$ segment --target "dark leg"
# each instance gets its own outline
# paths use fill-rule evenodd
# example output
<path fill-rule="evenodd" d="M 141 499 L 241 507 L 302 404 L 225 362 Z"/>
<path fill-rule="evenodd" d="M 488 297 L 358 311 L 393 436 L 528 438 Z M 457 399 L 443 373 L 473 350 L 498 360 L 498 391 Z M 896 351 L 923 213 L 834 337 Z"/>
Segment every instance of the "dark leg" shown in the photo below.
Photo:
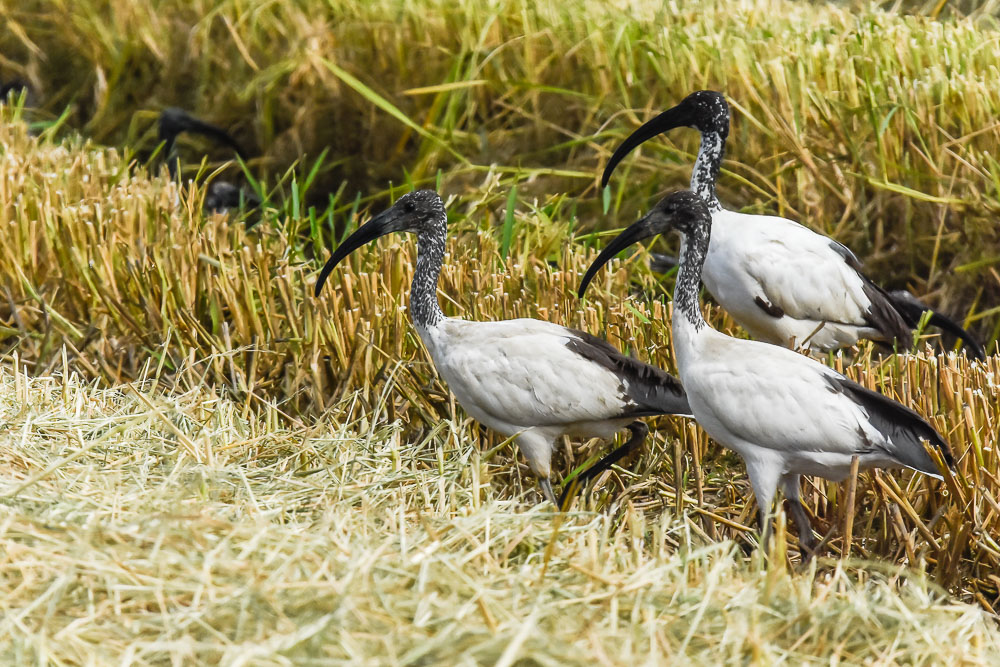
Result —
<path fill-rule="evenodd" d="M 767 554 L 772 530 L 771 522 L 768 510 L 762 506 L 759 507 L 758 522 L 758 527 L 760 538 L 759 546 L 764 550 L 765 555 Z"/>
<path fill-rule="evenodd" d="M 552 440 L 535 429 L 528 429 L 517 436 L 518 447 L 526 459 L 533 474 L 537 479 L 545 499 L 558 506 L 550 481 L 550 460 L 553 444 Z"/>
<path fill-rule="evenodd" d="M 737 539 L 737 545 L 745 557 L 750 557 L 757 548 L 764 544 L 764 539 L 763 534 L 767 524 L 764 518 L 758 513 L 757 520 L 758 527 L 757 542 L 753 540 L 752 533 L 743 533 Z"/>
<path fill-rule="evenodd" d="M 539 478 L 539 484 L 546 499 L 555 505 L 557 509 L 561 507 L 560 503 L 557 502 L 550 480 L 547 478 Z"/>
<path fill-rule="evenodd" d="M 626 426 L 632 435 L 627 442 L 615 449 L 577 477 L 563 492 L 562 496 L 559 500 L 558 506 L 562 509 L 573 487 L 582 487 L 589 480 L 600 474 L 629 454 L 642 444 L 648 434 L 648 427 L 644 422 L 635 421 Z"/>
<path fill-rule="evenodd" d="M 789 502 L 790 512 L 798 530 L 799 543 L 802 550 L 803 561 L 807 561 L 812 555 L 816 545 L 810 520 L 800 497 L 800 475 L 787 475 L 782 481 L 784 493 Z"/>

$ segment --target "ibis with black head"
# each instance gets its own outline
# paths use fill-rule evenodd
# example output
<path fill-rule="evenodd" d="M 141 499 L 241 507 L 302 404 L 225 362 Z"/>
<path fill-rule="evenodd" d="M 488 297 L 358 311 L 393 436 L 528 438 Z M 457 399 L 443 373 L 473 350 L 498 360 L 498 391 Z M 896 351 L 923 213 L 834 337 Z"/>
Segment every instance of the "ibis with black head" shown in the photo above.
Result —
<path fill-rule="evenodd" d="M 182 109 L 171 107 L 161 112 L 158 121 L 158 139 L 162 144 L 171 178 L 177 178 L 179 174 L 180 159 L 176 149 L 176 140 L 181 133 L 190 132 L 204 136 L 229 147 L 242 159 L 246 159 L 246 153 L 238 141 L 222 128 L 196 118 Z M 254 193 L 224 180 L 215 179 L 208 185 L 203 208 L 210 212 L 224 213 L 242 207 L 255 208 L 260 205 L 259 197 Z"/>
<path fill-rule="evenodd" d="M 912 330 L 918 326 L 923 311 L 897 292 L 887 292 L 862 273 L 862 263 L 847 247 L 792 220 L 775 216 L 746 214 L 724 209 L 715 192 L 730 127 L 729 107 L 722 93 L 701 89 L 638 128 L 614 152 L 603 173 L 601 185 L 606 186 L 616 166 L 637 146 L 660 134 L 681 126 L 697 129 L 702 136 L 689 187 L 706 202 L 712 216 L 712 240 L 704 263 L 703 282 L 716 301 L 755 338 L 780 345 L 826 351 L 854 345 L 860 339 L 870 339 L 907 350 L 912 346 Z M 934 312 L 929 322 L 962 338 L 972 358 L 983 359 L 986 351 L 972 335 L 947 317 Z"/>
<path fill-rule="evenodd" d="M 860 469 L 906 467 L 939 478 L 939 466 L 924 445 L 928 443 L 949 467 L 954 463 L 949 445 L 920 415 L 892 399 L 862 386 L 813 359 L 786 348 L 757 341 L 732 338 L 707 325 L 699 305 L 699 290 L 707 260 L 715 220 L 703 199 L 687 189 L 664 198 L 647 215 L 623 231 L 605 249 L 591 267 L 600 267 L 627 247 L 647 238 L 675 230 L 681 235 L 681 254 L 673 299 L 672 334 L 679 372 L 694 417 L 712 438 L 743 458 L 758 505 L 763 544 L 769 531 L 768 515 L 779 484 L 791 504 L 791 513 L 798 527 L 800 544 L 810 551 L 815 543 L 808 515 L 800 499 L 800 475 L 813 475 L 840 482 L 849 474 L 855 456 Z"/>
<path fill-rule="evenodd" d="M 547 499 L 561 508 L 550 482 L 552 452 L 558 439 L 564 435 L 610 439 L 620 430 L 628 428 L 631 438 L 584 475 L 581 481 L 595 474 L 641 444 L 649 431 L 640 418 L 657 415 L 691 415 L 688 402 L 680 382 L 667 372 L 624 355 L 600 338 L 552 323 L 528 318 L 487 322 L 471 321 L 445 316 L 436 295 L 445 252 L 448 216 L 439 194 L 429 189 L 404 194 L 387 210 L 371 219 L 340 244 L 320 273 L 314 290 L 317 297 L 331 271 L 354 250 L 389 233 L 410 232 L 417 236 L 417 260 L 410 292 L 409 309 L 412 321 L 437 370 L 466 412 L 484 425 L 516 441 Z"/>

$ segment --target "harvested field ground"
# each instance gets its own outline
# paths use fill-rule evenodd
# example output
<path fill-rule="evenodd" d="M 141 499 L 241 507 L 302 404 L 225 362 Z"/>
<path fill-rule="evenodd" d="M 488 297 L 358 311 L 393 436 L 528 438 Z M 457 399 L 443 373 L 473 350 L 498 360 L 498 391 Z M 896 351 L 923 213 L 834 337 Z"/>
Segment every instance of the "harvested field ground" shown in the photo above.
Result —
<path fill-rule="evenodd" d="M 493 466 L 470 444 L 463 424 L 446 420 L 425 440 L 406 439 L 401 423 L 371 424 L 359 399 L 347 396 L 332 419 L 301 429 L 278 426 L 278 413 L 250 414 L 230 400 L 195 390 L 161 398 L 136 385 L 103 389 L 58 372 L 45 380 L 5 371 L 0 374 L 4 483 L 3 487 L 0 657 L 8 664 L 318 664 L 327 659 L 362 664 L 506 664 L 624 664 L 684 657 L 702 663 L 990 664 L 1000 653 L 996 622 L 975 606 L 956 603 L 927 577 L 883 562 L 824 563 L 802 572 L 745 558 L 733 542 L 705 540 L 697 515 L 638 509 L 627 499 L 610 512 L 576 512 L 557 522 L 548 508 L 491 481 Z"/>

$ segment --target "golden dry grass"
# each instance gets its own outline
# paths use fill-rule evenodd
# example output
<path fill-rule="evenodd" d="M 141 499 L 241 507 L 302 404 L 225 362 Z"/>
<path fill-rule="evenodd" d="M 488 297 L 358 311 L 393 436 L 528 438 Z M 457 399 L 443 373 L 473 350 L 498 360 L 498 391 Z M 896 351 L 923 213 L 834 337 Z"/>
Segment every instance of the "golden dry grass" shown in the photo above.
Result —
<path fill-rule="evenodd" d="M 59 367 L 46 379 L 0 368 L 0 659 L 7 664 L 219 664 L 223 665 L 384 664 L 635 664 L 639 662 L 850 664 L 995 664 L 1000 638 L 994 620 L 973 606 L 956 603 L 923 576 L 886 565 L 828 563 L 802 573 L 745 560 L 732 543 L 704 540 L 696 516 L 640 510 L 628 500 L 614 513 L 573 513 L 557 524 L 549 512 L 490 480 L 500 463 L 483 460 L 463 423 L 446 420 L 424 438 L 407 438 L 404 422 L 374 422 L 358 396 L 348 395 L 327 418 L 305 428 L 286 427 L 276 409 L 245 412 L 240 404 L 204 388 L 166 396 L 150 391 L 155 379 L 102 389 Z"/>

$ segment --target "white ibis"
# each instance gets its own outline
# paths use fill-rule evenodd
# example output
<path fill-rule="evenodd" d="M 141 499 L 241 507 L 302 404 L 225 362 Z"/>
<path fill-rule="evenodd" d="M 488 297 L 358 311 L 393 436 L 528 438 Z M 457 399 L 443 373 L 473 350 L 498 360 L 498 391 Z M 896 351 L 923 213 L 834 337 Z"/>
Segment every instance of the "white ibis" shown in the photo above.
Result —
<path fill-rule="evenodd" d="M 704 266 L 703 283 L 719 304 L 755 338 L 781 345 L 825 351 L 855 344 L 862 337 L 890 345 L 896 340 L 902 349 L 911 347 L 911 331 L 918 325 L 922 312 L 905 299 L 885 291 L 862 273 L 861 261 L 844 245 L 788 219 L 774 216 L 744 214 L 724 209 L 716 196 L 715 188 L 729 131 L 729 108 L 722 94 L 705 90 L 694 92 L 675 106 L 642 125 L 617 148 L 603 172 L 602 185 L 606 186 L 614 169 L 630 151 L 653 136 L 684 125 L 699 130 L 702 139 L 691 177 L 691 189 L 704 200 L 712 214 L 713 234 Z M 930 322 L 960 336 L 965 342 L 972 357 L 985 359 L 983 346 L 957 324 L 935 313 Z"/>
<path fill-rule="evenodd" d="M 556 440 L 564 435 L 611 439 L 620 429 L 629 428 L 632 438 L 598 465 L 598 471 L 641 443 L 648 432 L 640 417 L 668 414 L 691 415 L 680 381 L 663 371 L 622 354 L 603 340 L 583 332 L 530 318 L 481 323 L 444 316 L 435 295 L 445 250 L 447 219 L 444 204 L 435 191 L 423 190 L 405 194 L 389 209 L 373 218 L 343 242 L 322 269 L 314 289 L 317 296 L 333 268 L 357 248 L 391 232 L 409 232 L 417 234 L 418 255 L 408 303 L 411 318 L 437 369 L 465 410 L 481 423 L 508 437 L 514 436 L 546 498 L 558 506 L 550 481 L 550 459 Z"/>
<path fill-rule="evenodd" d="M 672 331 L 679 372 L 696 420 L 713 439 L 738 453 L 745 463 L 759 508 L 763 544 L 770 528 L 767 519 L 778 485 L 782 486 L 798 528 L 800 543 L 811 552 L 814 542 L 809 519 L 799 496 L 799 478 L 803 473 L 841 482 L 849 473 L 855 455 L 861 468 L 905 466 L 932 476 L 939 476 L 937 466 L 923 443 L 936 447 L 949 467 L 954 463 L 948 444 L 919 414 L 875 391 L 863 387 L 817 361 L 780 346 L 729 337 L 708 326 L 700 310 L 699 287 L 711 248 L 710 241 L 714 219 L 704 201 L 691 191 L 678 191 L 659 202 L 650 213 L 620 233 L 598 257 L 591 268 L 601 266 L 634 242 L 673 230 L 681 233 L 680 266 L 675 286 Z"/>

